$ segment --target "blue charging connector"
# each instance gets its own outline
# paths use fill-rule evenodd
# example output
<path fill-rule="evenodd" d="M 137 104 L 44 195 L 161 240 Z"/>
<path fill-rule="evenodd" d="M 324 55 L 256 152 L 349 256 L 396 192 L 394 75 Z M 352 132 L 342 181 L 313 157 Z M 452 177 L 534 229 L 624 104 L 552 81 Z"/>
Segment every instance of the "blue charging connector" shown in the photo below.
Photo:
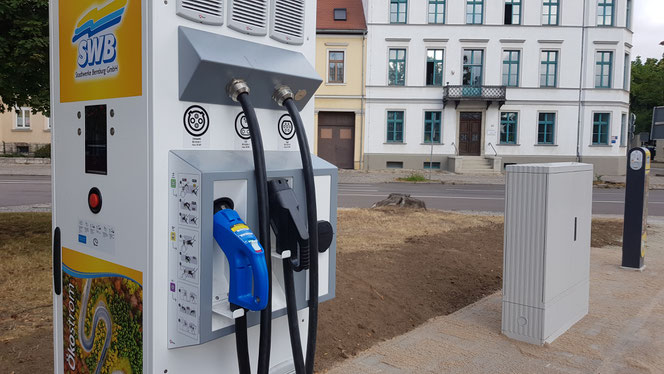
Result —
<path fill-rule="evenodd" d="M 215 239 L 225 254 L 229 262 L 230 272 L 230 280 L 229 301 L 233 305 L 254 311 L 259 311 L 265 309 L 268 301 L 269 281 L 266 262 L 263 249 L 255 235 L 234 210 L 230 209 L 222 209 L 214 215 L 214 223 L 213 234 Z"/>

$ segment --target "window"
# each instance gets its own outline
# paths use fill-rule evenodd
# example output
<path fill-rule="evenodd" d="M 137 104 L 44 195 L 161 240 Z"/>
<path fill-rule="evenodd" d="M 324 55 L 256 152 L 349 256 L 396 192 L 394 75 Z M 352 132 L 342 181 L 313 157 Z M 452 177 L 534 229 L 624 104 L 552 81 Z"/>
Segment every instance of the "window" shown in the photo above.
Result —
<path fill-rule="evenodd" d="M 559 0 L 544 0 L 543 4 L 542 23 L 544 25 L 559 25 Z"/>
<path fill-rule="evenodd" d="M 328 83 L 344 83 L 344 51 L 329 51 L 329 72 Z"/>
<path fill-rule="evenodd" d="M 29 108 L 21 108 L 16 110 L 16 121 L 15 128 L 18 129 L 30 129 L 30 117 L 31 113 Z"/>
<path fill-rule="evenodd" d="M 629 54 L 625 54 L 624 59 L 624 66 L 623 87 L 626 91 L 630 89 L 630 79 L 631 65 L 630 56 Z"/>
<path fill-rule="evenodd" d="M 483 24 L 483 0 L 467 0 L 466 19 L 466 24 Z"/>
<path fill-rule="evenodd" d="M 539 113 L 538 132 L 538 144 L 551 145 L 555 144 L 554 141 L 556 113 Z"/>
<path fill-rule="evenodd" d="M 621 117 L 621 127 L 620 140 L 620 144 L 621 148 L 626 146 L 627 138 L 626 129 L 627 131 L 627 114 L 623 113 Z"/>
<path fill-rule="evenodd" d="M 347 19 L 347 8 L 337 8 L 335 9 L 334 10 L 334 20 L 337 21 L 346 21 Z"/>
<path fill-rule="evenodd" d="M 391 0 L 390 7 L 390 23 L 406 23 L 407 19 L 407 0 Z"/>
<path fill-rule="evenodd" d="M 613 52 L 599 51 L 596 54 L 595 81 L 595 88 L 611 88 L 612 82 L 611 75 L 612 77 Z"/>
<path fill-rule="evenodd" d="M 444 51 L 441 49 L 433 49 L 427 51 L 426 79 L 426 86 L 443 86 L 443 75 Z"/>
<path fill-rule="evenodd" d="M 518 87 L 519 83 L 520 56 L 520 51 L 508 50 L 503 51 L 503 85 L 510 87 Z"/>
<path fill-rule="evenodd" d="M 610 113 L 595 113 L 593 121 L 593 130 L 592 145 L 608 145 L 609 133 Z"/>
<path fill-rule="evenodd" d="M 613 26 L 614 0 L 598 0 L 597 17 L 597 26 Z"/>
<path fill-rule="evenodd" d="M 29 146 L 27 145 L 17 145 L 16 148 L 16 153 L 21 154 L 28 154 L 29 152 Z"/>
<path fill-rule="evenodd" d="M 435 111 L 425 111 L 424 132 L 424 143 L 430 144 L 433 143 L 441 143 L 441 112 Z"/>
<path fill-rule="evenodd" d="M 397 161 L 387 161 L 386 164 L 386 168 L 391 169 L 402 169 L 403 167 L 403 162 Z"/>
<path fill-rule="evenodd" d="M 514 112 L 501 112 L 500 133 L 500 144 L 516 144 L 517 140 L 517 131 L 518 113 Z"/>
<path fill-rule="evenodd" d="M 439 170 L 441 165 L 441 163 L 439 162 L 424 162 L 423 164 L 423 168 L 429 170 L 427 169 Z"/>
<path fill-rule="evenodd" d="M 505 4 L 504 23 L 507 25 L 513 24 L 516 25 L 521 24 L 521 0 L 505 0 Z"/>
<path fill-rule="evenodd" d="M 405 86 L 406 56 L 406 49 L 389 49 L 389 59 L 388 66 L 389 70 L 388 75 L 388 85 L 393 86 Z"/>
<path fill-rule="evenodd" d="M 631 29 L 632 24 L 631 13 L 632 4 L 632 0 L 627 0 L 626 7 L 626 28 Z"/>
<path fill-rule="evenodd" d="M 542 51 L 541 54 L 540 79 L 540 87 L 557 87 L 557 75 L 558 55 L 558 51 Z"/>
<path fill-rule="evenodd" d="M 404 115 L 404 111 L 387 111 L 387 143 L 403 143 L 403 133 Z"/>
<path fill-rule="evenodd" d="M 483 66 L 483 50 L 464 50 L 463 61 L 463 77 L 462 84 L 466 86 L 479 86 L 482 84 Z"/>
<path fill-rule="evenodd" d="M 429 0 L 428 15 L 428 22 L 434 24 L 438 23 L 439 24 L 445 24 L 445 14 L 446 0 Z"/>

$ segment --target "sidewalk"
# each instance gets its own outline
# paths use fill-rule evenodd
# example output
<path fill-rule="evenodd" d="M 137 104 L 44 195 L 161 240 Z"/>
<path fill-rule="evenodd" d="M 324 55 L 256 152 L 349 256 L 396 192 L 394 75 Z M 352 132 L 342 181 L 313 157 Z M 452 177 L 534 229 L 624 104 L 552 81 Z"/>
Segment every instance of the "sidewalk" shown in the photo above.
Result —
<path fill-rule="evenodd" d="M 419 174 L 428 179 L 431 174 L 431 180 L 426 182 L 417 182 L 420 183 L 466 184 L 505 184 L 505 174 L 459 174 L 443 171 L 433 171 L 430 175 L 428 171 L 420 170 L 397 169 L 391 170 L 355 170 L 339 169 L 339 183 L 354 184 L 363 184 L 382 183 L 399 182 L 397 178 L 406 178 L 414 173 Z M 624 187 L 625 180 L 625 176 L 601 176 L 601 181 L 608 182 L 597 187 L 608 187 L 606 188 Z M 658 176 L 659 173 L 651 173 L 650 184 L 650 189 L 664 189 L 664 176 Z"/>
<path fill-rule="evenodd" d="M 360 373 L 592 373 L 651 373 L 662 372 L 664 365 L 664 264 L 664 223 L 660 220 L 649 228 L 649 249 L 646 255 L 646 270 L 642 272 L 620 270 L 621 250 L 616 247 L 592 250 L 591 263 L 590 313 L 550 345 L 540 347 L 511 340 L 501 334 L 501 293 L 496 293 L 451 315 L 436 318 L 408 333 L 377 345 L 353 359 L 349 359 L 331 370 L 327 374 Z"/>
<path fill-rule="evenodd" d="M 28 164 L 21 158 L 10 158 L 0 157 L 0 175 L 32 175 L 51 176 L 51 167 L 50 160 L 46 163 L 32 163 Z M 45 159 L 43 162 L 47 162 Z"/>
<path fill-rule="evenodd" d="M 398 169 L 386 170 L 357 170 L 339 169 L 339 183 L 354 183 L 358 184 L 367 183 L 382 183 L 397 182 L 397 178 L 406 178 L 414 173 L 419 174 L 428 179 L 431 174 L 431 182 L 419 182 L 422 183 L 466 184 L 505 184 L 505 179 L 503 174 L 495 174 L 477 175 L 467 174 L 463 175 L 444 171 L 434 171 L 429 174 L 429 171 L 421 170 Z"/>

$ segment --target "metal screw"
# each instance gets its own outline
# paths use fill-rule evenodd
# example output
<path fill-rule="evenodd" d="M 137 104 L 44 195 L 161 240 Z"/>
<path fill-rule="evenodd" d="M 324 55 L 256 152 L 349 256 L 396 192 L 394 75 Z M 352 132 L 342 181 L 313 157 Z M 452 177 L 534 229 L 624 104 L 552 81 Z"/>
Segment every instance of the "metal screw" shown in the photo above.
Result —
<path fill-rule="evenodd" d="M 79 136 L 83 133 L 82 132 L 81 128 L 78 128 L 77 133 Z"/>
<path fill-rule="evenodd" d="M 110 113 L 110 117 L 113 118 L 115 113 L 113 108 L 112 110 L 111 108 Z"/>
<path fill-rule="evenodd" d="M 78 119 L 82 118 L 81 117 L 81 113 L 79 110 L 77 114 Z"/>
<path fill-rule="evenodd" d="M 110 129 L 110 134 L 112 137 L 115 133 L 115 129 L 116 128 L 112 127 Z"/>

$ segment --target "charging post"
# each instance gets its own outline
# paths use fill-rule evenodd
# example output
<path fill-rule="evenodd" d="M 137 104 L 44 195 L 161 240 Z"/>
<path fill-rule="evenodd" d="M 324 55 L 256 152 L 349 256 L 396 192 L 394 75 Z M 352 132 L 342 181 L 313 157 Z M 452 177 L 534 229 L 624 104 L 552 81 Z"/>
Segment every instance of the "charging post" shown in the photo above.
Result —
<path fill-rule="evenodd" d="M 626 177 L 625 206 L 624 217 L 622 268 L 642 270 L 645 268 L 644 262 L 647 238 L 647 222 L 648 210 L 647 210 L 649 186 L 650 162 L 650 151 L 646 148 L 641 147 L 630 150 L 628 157 L 628 161 Z"/>

